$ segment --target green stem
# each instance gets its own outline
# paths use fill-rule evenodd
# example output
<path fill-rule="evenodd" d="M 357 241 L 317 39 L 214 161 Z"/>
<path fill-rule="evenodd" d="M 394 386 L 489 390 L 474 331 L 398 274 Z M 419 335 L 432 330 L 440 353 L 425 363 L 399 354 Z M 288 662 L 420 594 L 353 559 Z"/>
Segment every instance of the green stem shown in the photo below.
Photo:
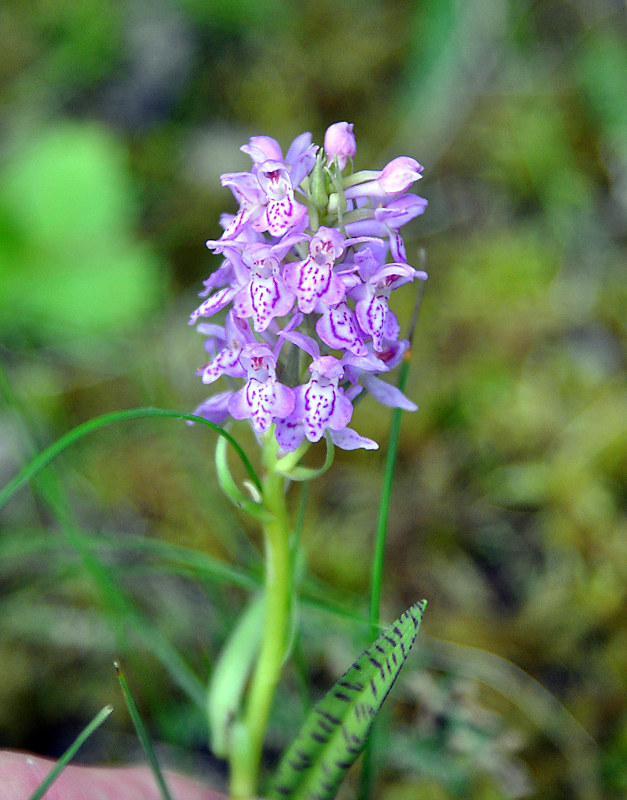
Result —
<path fill-rule="evenodd" d="M 273 516 L 263 524 L 266 569 L 264 623 L 260 653 L 252 678 L 243 719 L 232 746 L 231 765 L 231 797 L 235 800 L 248 800 L 256 796 L 264 738 L 275 692 L 288 647 L 292 594 L 290 539 L 290 527 L 285 498 L 285 478 L 275 470 L 278 448 L 273 432 L 269 432 L 264 444 L 263 455 L 264 475 L 262 481 L 262 502 Z"/>

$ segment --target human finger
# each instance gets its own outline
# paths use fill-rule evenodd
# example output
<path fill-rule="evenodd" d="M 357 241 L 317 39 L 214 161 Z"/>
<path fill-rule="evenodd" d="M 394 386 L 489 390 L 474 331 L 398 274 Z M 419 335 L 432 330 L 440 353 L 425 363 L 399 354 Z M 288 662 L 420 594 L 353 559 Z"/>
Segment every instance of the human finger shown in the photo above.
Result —
<path fill-rule="evenodd" d="M 146 767 L 91 767 L 68 765 L 45 793 L 45 800 L 126 800 L 162 800 L 153 773 Z M 0 800 L 27 800 L 50 772 L 56 762 L 17 751 L 0 751 Z M 203 785 L 192 779 L 166 771 L 165 779 L 174 800 L 227 800 L 226 796 Z"/>

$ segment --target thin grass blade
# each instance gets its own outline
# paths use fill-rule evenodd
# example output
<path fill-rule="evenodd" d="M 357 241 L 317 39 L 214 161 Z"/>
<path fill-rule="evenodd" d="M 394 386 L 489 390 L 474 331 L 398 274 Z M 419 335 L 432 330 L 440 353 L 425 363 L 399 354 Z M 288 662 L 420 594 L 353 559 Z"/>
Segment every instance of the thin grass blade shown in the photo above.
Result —
<path fill-rule="evenodd" d="M 237 441 L 226 431 L 213 423 L 198 416 L 173 410 L 150 408 L 138 408 L 108 413 L 92 419 L 76 427 L 61 437 L 51 445 L 32 459 L 13 479 L 0 490 L 0 508 L 10 499 L 17 490 L 49 464 L 52 460 L 69 446 L 84 436 L 112 423 L 136 418 L 165 417 L 181 419 L 209 426 L 229 442 L 243 463 L 253 484 L 261 490 L 261 483 L 250 461 Z"/>
<path fill-rule="evenodd" d="M 89 737 L 110 715 L 113 711 L 113 706 L 107 705 L 100 711 L 84 729 L 56 763 L 51 771 L 30 797 L 29 800 L 40 800 L 72 759 L 80 748 Z"/>
<path fill-rule="evenodd" d="M 159 765 L 149 736 L 131 692 L 123 672 L 118 662 L 114 662 L 114 666 L 127 707 L 136 732 L 142 746 L 146 755 L 157 784 L 164 800 L 173 800 L 166 783 L 164 776 Z"/>

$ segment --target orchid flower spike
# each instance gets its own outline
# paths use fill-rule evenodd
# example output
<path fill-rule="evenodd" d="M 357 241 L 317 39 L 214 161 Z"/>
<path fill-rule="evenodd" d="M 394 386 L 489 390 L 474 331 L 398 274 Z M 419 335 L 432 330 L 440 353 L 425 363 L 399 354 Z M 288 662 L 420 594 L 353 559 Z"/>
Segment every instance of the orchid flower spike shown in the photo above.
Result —
<path fill-rule="evenodd" d="M 250 172 L 224 173 L 220 182 L 231 191 L 238 205 L 236 213 L 222 215 L 223 234 L 206 246 L 223 257 L 221 264 L 204 283 L 203 301 L 191 315 L 190 324 L 224 312 L 223 321 L 198 323 L 211 361 L 196 371 L 205 385 L 225 381 L 230 385 L 198 406 L 195 413 L 221 425 L 230 419 L 248 420 L 258 435 L 274 435 L 284 454 L 327 436 L 341 449 L 376 449 L 377 443 L 349 428 L 355 398 L 363 391 L 384 405 L 415 411 L 415 404 L 378 375 L 388 371 L 400 361 L 409 344 L 400 338 L 400 324 L 389 305 L 393 292 L 404 284 L 428 277 L 407 263 L 401 228 L 425 211 L 428 201 L 407 191 L 422 175 L 422 166 L 412 157 L 398 156 L 380 170 L 352 171 L 357 146 L 352 124 L 344 121 L 331 124 L 325 133 L 323 149 L 312 143 L 311 133 L 303 133 L 293 141 L 285 156 L 278 142 L 267 136 L 254 136 L 241 149 L 253 160 Z"/>

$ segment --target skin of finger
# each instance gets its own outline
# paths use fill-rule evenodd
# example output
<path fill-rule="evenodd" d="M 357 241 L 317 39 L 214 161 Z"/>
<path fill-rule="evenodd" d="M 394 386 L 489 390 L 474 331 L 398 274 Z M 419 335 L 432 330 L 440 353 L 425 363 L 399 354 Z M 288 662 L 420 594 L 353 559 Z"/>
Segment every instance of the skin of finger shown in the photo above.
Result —
<path fill-rule="evenodd" d="M 60 775 L 45 794 L 46 800 L 161 800 L 161 795 L 151 772 L 147 767 L 87 767 L 69 765 Z M 54 761 L 15 751 L 0 751 L 0 800 L 27 800 L 52 769 Z M 226 796 L 185 777 L 166 772 L 165 779 L 174 800 L 227 800 Z"/>

